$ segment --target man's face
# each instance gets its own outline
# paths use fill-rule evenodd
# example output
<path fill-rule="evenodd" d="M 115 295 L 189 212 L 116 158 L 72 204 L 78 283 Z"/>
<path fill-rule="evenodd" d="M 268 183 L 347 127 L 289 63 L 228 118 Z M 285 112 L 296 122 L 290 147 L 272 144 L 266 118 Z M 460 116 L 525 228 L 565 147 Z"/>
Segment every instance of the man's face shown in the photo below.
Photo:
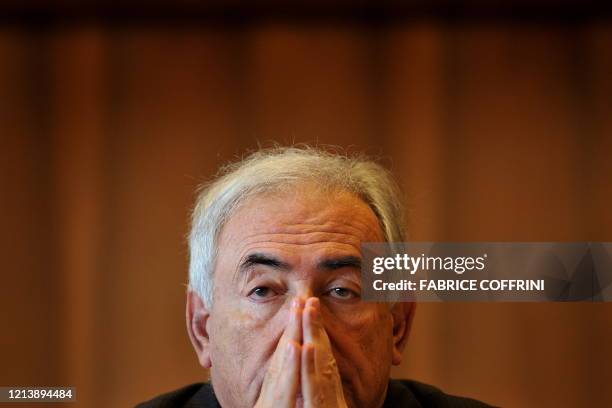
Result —
<path fill-rule="evenodd" d="M 209 355 L 212 364 L 211 377 L 215 392 L 222 406 L 251 408 L 255 405 L 272 355 L 287 324 L 291 302 L 297 298 L 319 297 L 320 315 L 330 340 L 332 351 L 337 363 L 347 404 L 354 407 L 375 407 L 381 405 L 385 392 L 394 350 L 393 330 L 394 320 L 388 305 L 360 301 L 360 242 L 383 241 L 383 235 L 375 215 L 365 203 L 348 192 L 325 193 L 313 187 L 304 186 L 285 193 L 260 195 L 250 199 L 234 212 L 220 234 L 214 281 L 214 301 L 206 326 L 210 342 Z"/>

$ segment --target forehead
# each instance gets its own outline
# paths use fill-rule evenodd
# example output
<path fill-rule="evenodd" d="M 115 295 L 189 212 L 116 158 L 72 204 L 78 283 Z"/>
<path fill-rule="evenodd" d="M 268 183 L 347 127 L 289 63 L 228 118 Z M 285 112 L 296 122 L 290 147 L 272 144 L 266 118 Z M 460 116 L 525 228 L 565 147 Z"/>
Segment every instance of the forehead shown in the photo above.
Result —
<path fill-rule="evenodd" d="M 362 200 L 348 191 L 326 191 L 315 186 L 301 185 L 287 191 L 263 193 L 245 200 L 239 208 L 235 210 L 223 229 L 219 244 L 222 251 L 224 245 L 234 245 L 241 241 L 248 241 L 262 237 L 273 241 L 300 244 L 307 244 L 317 240 L 335 241 L 350 241 L 358 246 L 360 242 L 383 241 L 383 235 L 378 219 L 370 207 Z"/>

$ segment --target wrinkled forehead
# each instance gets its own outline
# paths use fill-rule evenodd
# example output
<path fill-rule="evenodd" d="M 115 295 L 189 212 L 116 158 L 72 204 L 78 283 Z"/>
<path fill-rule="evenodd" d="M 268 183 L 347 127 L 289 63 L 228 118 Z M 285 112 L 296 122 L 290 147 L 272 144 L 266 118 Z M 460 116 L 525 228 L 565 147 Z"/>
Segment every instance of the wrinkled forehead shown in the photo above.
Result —
<path fill-rule="evenodd" d="M 302 184 L 289 189 L 259 193 L 247 198 L 234 210 L 221 231 L 220 244 L 236 243 L 247 237 L 263 234 L 298 234 L 310 232 L 322 232 L 348 234 L 362 242 L 384 241 L 383 234 L 377 217 L 367 203 L 349 191 L 323 189 L 311 184 Z"/>

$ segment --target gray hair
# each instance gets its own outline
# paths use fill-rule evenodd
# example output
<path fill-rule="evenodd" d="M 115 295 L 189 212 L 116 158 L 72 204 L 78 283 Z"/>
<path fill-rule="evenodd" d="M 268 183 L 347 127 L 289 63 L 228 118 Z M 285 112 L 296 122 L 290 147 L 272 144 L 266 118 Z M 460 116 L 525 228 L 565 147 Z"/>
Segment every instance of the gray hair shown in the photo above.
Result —
<path fill-rule="evenodd" d="M 264 192 L 275 191 L 309 181 L 315 182 L 323 188 L 349 191 L 367 203 L 378 218 L 381 229 L 387 242 L 404 242 L 403 210 L 401 202 L 399 188 L 387 170 L 375 162 L 362 156 L 352 156 L 330 152 L 319 148 L 305 147 L 278 147 L 259 150 L 242 160 L 223 167 L 216 179 L 202 187 L 198 195 L 192 215 L 191 230 L 189 236 L 190 255 L 189 276 L 189 288 L 199 294 L 207 305 L 212 306 L 213 294 L 213 280 L 215 263 L 218 252 L 217 242 L 221 229 L 235 210 L 248 198 Z"/>

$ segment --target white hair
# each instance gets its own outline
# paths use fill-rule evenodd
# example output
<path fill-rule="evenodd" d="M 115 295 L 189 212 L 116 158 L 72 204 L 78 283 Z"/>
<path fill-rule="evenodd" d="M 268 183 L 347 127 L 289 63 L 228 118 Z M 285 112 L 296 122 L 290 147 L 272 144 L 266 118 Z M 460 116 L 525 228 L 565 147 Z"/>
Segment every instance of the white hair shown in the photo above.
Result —
<path fill-rule="evenodd" d="M 387 242 L 400 242 L 404 240 L 403 211 L 398 187 L 388 171 L 376 162 L 361 156 L 351 156 L 335 153 L 312 147 L 278 147 L 259 150 L 242 160 L 223 167 L 216 179 L 202 187 L 198 195 L 192 215 L 191 230 L 189 236 L 190 255 L 189 276 L 189 288 L 199 294 L 207 305 L 212 306 L 214 269 L 218 250 L 217 243 L 222 227 L 239 205 L 248 198 L 264 192 L 276 191 L 305 182 L 313 182 L 325 189 L 340 190 L 351 192 L 368 204 L 378 218 L 381 229 Z"/>

